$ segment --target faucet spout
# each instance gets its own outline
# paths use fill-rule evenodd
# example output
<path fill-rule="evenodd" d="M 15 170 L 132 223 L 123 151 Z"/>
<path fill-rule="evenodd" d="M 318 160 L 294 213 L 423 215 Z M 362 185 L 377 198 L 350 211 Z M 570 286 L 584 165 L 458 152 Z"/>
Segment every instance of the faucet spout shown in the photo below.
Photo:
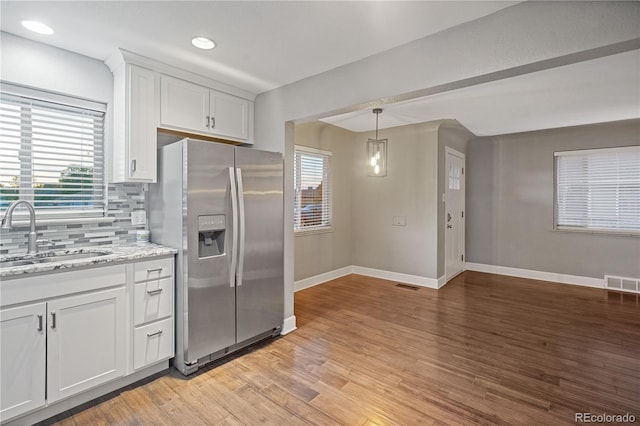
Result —
<path fill-rule="evenodd" d="M 16 200 L 11 203 L 7 209 L 1 223 L 1 229 L 12 229 L 13 212 L 18 205 L 23 204 L 27 207 L 30 217 L 30 231 L 28 235 L 28 243 L 27 254 L 33 254 L 37 253 L 36 214 L 33 205 L 29 202 L 25 200 Z"/>

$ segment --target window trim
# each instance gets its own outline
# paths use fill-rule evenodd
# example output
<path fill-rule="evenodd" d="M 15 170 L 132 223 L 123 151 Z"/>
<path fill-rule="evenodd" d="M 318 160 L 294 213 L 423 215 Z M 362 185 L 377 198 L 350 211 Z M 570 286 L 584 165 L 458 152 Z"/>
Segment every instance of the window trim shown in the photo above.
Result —
<path fill-rule="evenodd" d="M 640 230 L 607 228 L 597 228 L 560 225 L 558 223 L 558 207 L 558 157 L 581 156 L 592 154 L 608 153 L 631 152 L 636 152 L 640 151 L 640 145 L 627 145 L 629 146 L 608 147 L 588 149 L 563 151 L 554 151 L 553 166 L 553 231 L 562 232 L 615 236 L 640 237 Z"/>
<path fill-rule="evenodd" d="M 72 209 L 61 210 L 40 208 L 36 210 L 37 223 L 45 225 L 50 224 L 67 223 L 107 222 L 112 221 L 108 216 L 108 174 L 107 170 L 108 164 L 108 128 L 109 122 L 107 112 L 108 108 L 106 103 L 70 95 L 22 85 L 5 81 L 0 81 L 0 92 L 19 97 L 30 98 L 35 100 L 59 104 L 65 106 L 90 110 L 103 114 L 102 161 L 102 208 L 84 209 Z M 29 214 L 21 209 L 14 212 L 14 221 L 18 227 L 29 218 Z M 6 210 L 2 209 L 0 215 Z"/>
<path fill-rule="evenodd" d="M 296 228 L 296 224 L 297 222 L 295 214 L 296 202 L 296 195 L 298 191 L 298 188 L 294 187 L 294 236 L 300 236 L 327 233 L 333 232 L 333 195 L 332 162 L 331 160 L 333 152 L 311 147 L 296 144 L 294 147 L 294 164 L 297 160 L 296 159 L 298 152 L 304 153 L 321 155 L 327 157 L 328 161 L 327 170 L 329 185 L 328 184 L 329 191 L 328 191 L 330 199 L 328 203 L 329 209 L 328 219 L 329 224 L 314 225 L 300 228 Z M 297 181 L 296 176 L 294 171 L 294 183 Z M 296 170 L 295 163 L 294 165 L 294 170 Z"/>

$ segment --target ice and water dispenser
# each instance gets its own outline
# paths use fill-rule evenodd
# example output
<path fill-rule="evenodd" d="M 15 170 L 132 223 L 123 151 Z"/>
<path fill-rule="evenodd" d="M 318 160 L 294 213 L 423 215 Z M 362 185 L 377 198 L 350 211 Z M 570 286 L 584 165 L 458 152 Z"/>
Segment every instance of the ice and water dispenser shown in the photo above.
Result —
<path fill-rule="evenodd" d="M 225 215 L 207 215 L 198 217 L 198 258 L 204 258 L 224 254 L 224 244 L 226 223 L 225 222 Z"/>

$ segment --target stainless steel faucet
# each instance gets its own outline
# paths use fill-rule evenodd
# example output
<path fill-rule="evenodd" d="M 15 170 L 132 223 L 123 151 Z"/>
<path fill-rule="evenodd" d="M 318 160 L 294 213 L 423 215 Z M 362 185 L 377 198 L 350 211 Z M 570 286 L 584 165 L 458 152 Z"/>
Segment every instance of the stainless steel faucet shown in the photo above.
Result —
<path fill-rule="evenodd" d="M 30 231 L 28 235 L 28 245 L 27 254 L 36 254 L 38 249 L 36 239 L 37 239 L 36 226 L 36 215 L 32 204 L 25 200 L 16 200 L 10 204 L 1 222 L 0 229 L 8 230 L 12 229 L 12 224 L 13 212 L 16 207 L 21 204 L 25 204 L 30 213 Z"/>

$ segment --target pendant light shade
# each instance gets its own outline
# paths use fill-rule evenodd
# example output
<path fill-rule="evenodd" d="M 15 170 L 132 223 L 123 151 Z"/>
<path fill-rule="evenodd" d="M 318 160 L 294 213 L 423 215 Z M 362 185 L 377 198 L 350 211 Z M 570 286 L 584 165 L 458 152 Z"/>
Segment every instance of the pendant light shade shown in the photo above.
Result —
<path fill-rule="evenodd" d="M 384 177 L 387 173 L 387 139 L 378 139 L 378 117 L 382 110 L 381 108 L 376 108 L 372 110 L 376 117 L 376 135 L 375 139 L 369 138 L 367 142 L 367 164 L 368 176 L 377 177 Z"/>

